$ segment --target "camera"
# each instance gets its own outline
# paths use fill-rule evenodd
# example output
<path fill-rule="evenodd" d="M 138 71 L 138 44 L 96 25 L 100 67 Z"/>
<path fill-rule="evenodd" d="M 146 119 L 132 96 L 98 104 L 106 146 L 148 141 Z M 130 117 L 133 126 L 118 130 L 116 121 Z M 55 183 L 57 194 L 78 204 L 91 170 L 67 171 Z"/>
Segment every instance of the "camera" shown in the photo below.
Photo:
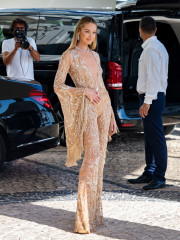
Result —
<path fill-rule="evenodd" d="M 15 38 L 17 39 L 21 39 L 20 43 L 23 48 L 26 49 L 28 48 L 30 44 L 29 43 L 26 37 L 26 31 L 20 30 L 15 30 L 14 33 Z"/>

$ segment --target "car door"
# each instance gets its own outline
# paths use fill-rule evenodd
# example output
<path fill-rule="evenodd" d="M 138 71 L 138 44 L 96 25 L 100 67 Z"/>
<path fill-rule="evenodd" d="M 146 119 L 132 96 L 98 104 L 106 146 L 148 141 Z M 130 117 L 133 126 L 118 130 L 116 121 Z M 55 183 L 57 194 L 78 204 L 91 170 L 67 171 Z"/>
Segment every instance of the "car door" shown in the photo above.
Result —
<path fill-rule="evenodd" d="M 180 49 L 180 0 L 138 0 L 136 1 L 129 1 L 117 5 L 117 9 L 122 11 L 124 19 L 123 22 L 123 42 L 122 47 L 123 69 L 123 102 L 126 115 L 133 120 L 139 116 L 139 105 L 136 87 L 138 76 L 138 61 L 142 51 L 141 47 L 142 43 L 139 37 L 139 21 L 144 16 L 152 16 L 156 21 L 157 31 L 156 36 L 165 46 L 169 55 L 168 84 L 166 95 L 166 107 L 163 116 L 163 122 L 167 125 L 173 125 L 179 122 L 180 116 L 180 85 L 179 81 L 180 77 L 180 70 L 178 66 L 180 65 L 180 57 L 179 59 Z"/>
<path fill-rule="evenodd" d="M 0 79 L 0 116 L 1 122 L 3 122 L 9 139 L 11 143 L 11 147 L 13 148 L 19 145 L 39 140 L 38 135 L 38 130 L 43 124 L 41 109 L 43 110 L 43 108 L 40 104 L 38 105 L 30 96 L 31 92 L 37 91 L 38 89 L 41 90 L 42 88 L 41 86 L 33 81 L 29 82 L 25 81 L 19 81 L 11 80 L 7 78 L 1 76 Z"/>

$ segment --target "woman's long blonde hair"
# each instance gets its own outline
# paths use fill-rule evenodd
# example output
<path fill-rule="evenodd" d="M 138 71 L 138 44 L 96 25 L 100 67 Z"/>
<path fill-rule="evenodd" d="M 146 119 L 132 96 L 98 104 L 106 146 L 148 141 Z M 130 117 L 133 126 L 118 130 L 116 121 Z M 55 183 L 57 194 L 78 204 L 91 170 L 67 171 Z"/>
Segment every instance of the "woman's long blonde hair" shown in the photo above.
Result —
<path fill-rule="evenodd" d="M 97 28 L 97 24 L 95 20 L 91 17 L 87 16 L 83 17 L 82 17 L 78 22 L 76 26 L 76 29 L 75 29 L 73 37 L 69 48 L 68 48 L 69 50 L 73 49 L 76 45 L 78 41 L 78 37 L 80 29 L 83 27 L 84 27 L 85 24 L 92 23 L 96 25 Z M 89 46 L 90 49 L 93 50 L 96 48 L 97 42 L 97 33 L 96 36 L 92 43 Z"/>

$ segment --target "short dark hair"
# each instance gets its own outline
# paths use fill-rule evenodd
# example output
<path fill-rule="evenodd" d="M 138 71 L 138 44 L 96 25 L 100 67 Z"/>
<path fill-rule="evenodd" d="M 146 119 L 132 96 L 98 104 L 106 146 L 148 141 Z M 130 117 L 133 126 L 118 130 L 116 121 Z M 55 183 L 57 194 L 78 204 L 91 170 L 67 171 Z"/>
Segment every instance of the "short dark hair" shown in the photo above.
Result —
<path fill-rule="evenodd" d="M 149 16 L 147 16 L 143 17 L 140 21 L 140 25 L 139 25 L 143 32 L 150 34 L 154 33 L 156 28 L 156 23 L 155 19 Z"/>
<path fill-rule="evenodd" d="M 26 32 L 28 29 L 28 25 L 24 20 L 20 18 L 17 18 L 13 20 L 11 24 L 11 31 L 13 31 L 16 24 L 20 24 L 24 25 Z"/>

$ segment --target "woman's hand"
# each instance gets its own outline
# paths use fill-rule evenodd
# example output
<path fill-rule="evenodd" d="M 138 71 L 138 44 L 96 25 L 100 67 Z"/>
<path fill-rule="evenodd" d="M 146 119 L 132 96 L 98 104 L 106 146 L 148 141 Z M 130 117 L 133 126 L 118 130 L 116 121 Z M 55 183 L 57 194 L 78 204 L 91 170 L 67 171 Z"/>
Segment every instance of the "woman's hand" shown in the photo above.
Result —
<path fill-rule="evenodd" d="M 85 96 L 93 103 L 91 104 L 96 104 L 100 102 L 101 98 L 99 95 L 99 92 L 94 89 L 90 89 L 86 88 L 85 91 Z"/>
<path fill-rule="evenodd" d="M 117 127 L 114 117 L 111 117 L 111 119 L 109 131 L 109 134 L 110 138 L 113 134 L 117 133 Z"/>

